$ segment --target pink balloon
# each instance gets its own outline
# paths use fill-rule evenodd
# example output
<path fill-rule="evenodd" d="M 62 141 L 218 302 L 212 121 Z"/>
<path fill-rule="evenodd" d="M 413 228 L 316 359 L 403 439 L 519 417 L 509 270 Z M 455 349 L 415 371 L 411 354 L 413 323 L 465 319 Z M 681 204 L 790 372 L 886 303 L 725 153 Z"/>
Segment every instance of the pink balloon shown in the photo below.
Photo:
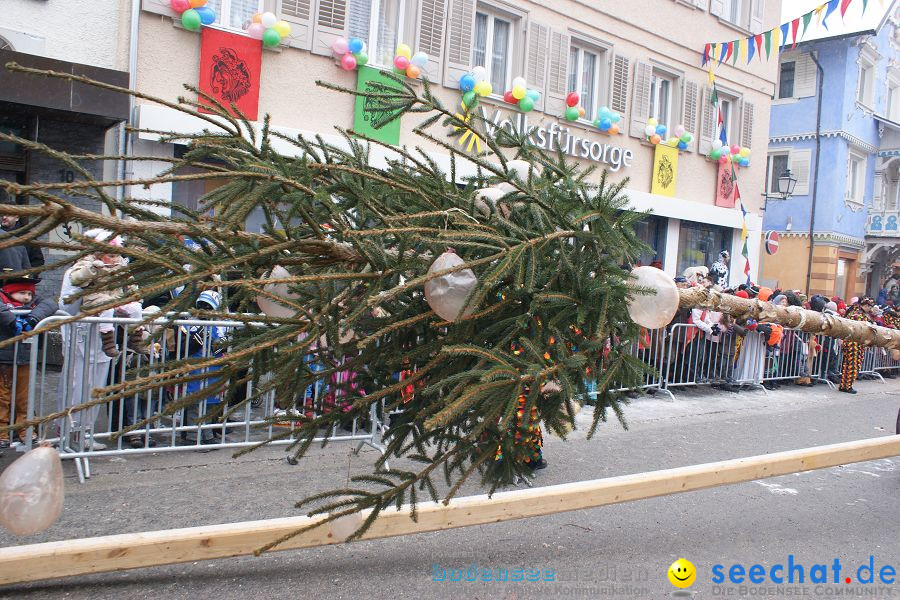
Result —
<path fill-rule="evenodd" d="M 723 155 L 721 157 L 720 155 L 719 162 L 721 164 L 725 164 L 729 161 L 728 160 L 727 156 Z"/>
<path fill-rule="evenodd" d="M 192 7 L 189 0 L 170 0 L 170 6 L 176 13 L 180 14 Z"/>
<path fill-rule="evenodd" d="M 348 44 L 348 40 L 342 37 L 338 37 L 333 40 L 331 47 L 335 55 L 341 56 L 345 55 L 349 50 Z"/>
<path fill-rule="evenodd" d="M 248 28 L 247 33 L 251 38 L 261 40 L 265 31 L 265 27 L 260 23 L 252 23 Z"/>
<path fill-rule="evenodd" d="M 731 148 L 731 154 L 739 154 L 741 149 L 740 146 L 736 145 L 732 145 Z"/>
<path fill-rule="evenodd" d="M 357 68 L 357 60 L 353 54 L 347 53 L 341 59 L 341 65 L 344 70 L 351 71 Z"/>
<path fill-rule="evenodd" d="M 410 64 L 409 59 L 406 57 L 401 55 L 397 55 L 394 59 L 394 65 L 397 69 L 406 71 Z"/>

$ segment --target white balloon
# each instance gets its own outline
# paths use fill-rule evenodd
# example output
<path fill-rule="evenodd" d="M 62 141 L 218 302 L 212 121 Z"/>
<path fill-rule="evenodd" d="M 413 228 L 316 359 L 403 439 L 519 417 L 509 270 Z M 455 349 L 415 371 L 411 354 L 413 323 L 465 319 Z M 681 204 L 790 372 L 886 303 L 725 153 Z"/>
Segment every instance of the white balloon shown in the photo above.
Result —
<path fill-rule="evenodd" d="M 645 133 L 647 137 L 650 137 L 656 133 L 656 128 L 652 126 L 648 125 L 645 128 Z"/>
<path fill-rule="evenodd" d="M 409 62 L 423 69 L 427 64 L 429 59 L 428 55 L 424 52 L 419 51 L 414 54 Z"/>
<path fill-rule="evenodd" d="M 498 187 L 492 187 L 477 190 L 475 193 L 475 199 L 474 204 L 479 211 L 487 217 L 491 211 L 489 207 L 496 206 L 497 201 L 507 193 Z"/>
<path fill-rule="evenodd" d="M 718 138 L 712 141 L 712 148 L 717 150 L 722 148 L 723 147 L 723 143 L 720 138 L 719 140 Z"/>
<path fill-rule="evenodd" d="M 508 171 L 516 176 L 523 182 L 527 181 L 529 176 L 529 171 L 533 170 L 535 176 L 539 175 L 541 171 L 540 165 L 531 163 L 519 159 L 515 159 L 507 162 Z"/>
<path fill-rule="evenodd" d="M 512 86 L 513 88 L 518 87 L 526 88 L 527 87 L 527 83 L 524 77 L 517 77 L 512 80 Z"/>
<path fill-rule="evenodd" d="M 264 27 L 269 28 L 274 27 L 278 20 L 275 14 L 268 12 L 264 12 L 261 16 L 261 23 Z"/>
<path fill-rule="evenodd" d="M 0 476 L 0 524 L 13 534 L 20 535 L 31 535 L 48 529 L 58 518 L 62 510 L 64 498 L 64 488 L 62 468 L 58 452 L 50 446 L 41 446 L 30 451 L 12 463 Z"/>
<path fill-rule="evenodd" d="M 295 316 L 297 311 L 295 309 L 278 302 L 270 298 L 260 295 L 255 299 L 262 312 L 268 316 L 284 318 L 291 318 Z M 289 285 L 286 283 L 269 283 L 264 286 L 263 290 L 278 297 L 293 301 L 299 299 L 298 295 L 289 291 Z M 285 268 L 276 265 L 266 279 L 282 279 L 292 276 Z"/>
<path fill-rule="evenodd" d="M 648 329 L 656 329 L 666 326 L 674 317 L 678 309 L 680 296 L 673 279 L 662 270 L 652 266 L 641 266 L 632 270 L 631 274 L 634 279 L 631 283 L 635 286 L 656 290 L 656 294 L 647 295 L 635 293 L 629 298 L 628 305 L 629 315 L 634 322 Z"/>
<path fill-rule="evenodd" d="M 467 268 L 432 279 L 425 283 L 424 290 L 426 301 L 439 317 L 449 321 L 456 320 L 462 313 L 463 309 L 470 294 L 477 284 L 477 279 L 473 271 Z M 428 269 L 428 274 L 436 273 L 465 263 L 455 252 L 447 251 L 440 255 Z M 467 315 L 473 312 L 474 307 L 470 307 L 463 313 Z"/>
<path fill-rule="evenodd" d="M 471 73 L 476 82 L 483 81 L 487 79 L 487 71 L 485 67 L 481 66 L 477 66 L 472 69 Z"/>
<path fill-rule="evenodd" d="M 505 194 L 511 193 L 517 191 L 517 188 L 511 184 L 507 182 L 500 182 L 494 187 Z"/>

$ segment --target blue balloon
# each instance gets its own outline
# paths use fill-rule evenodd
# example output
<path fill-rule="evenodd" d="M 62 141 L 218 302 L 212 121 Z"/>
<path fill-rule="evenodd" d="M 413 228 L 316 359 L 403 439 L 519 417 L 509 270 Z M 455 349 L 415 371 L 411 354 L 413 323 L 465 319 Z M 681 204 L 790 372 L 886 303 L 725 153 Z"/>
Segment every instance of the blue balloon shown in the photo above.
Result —
<path fill-rule="evenodd" d="M 349 52 L 356 54 L 362 51 L 364 43 L 361 39 L 357 38 L 351 38 L 348 43 L 348 48 Z"/>
<path fill-rule="evenodd" d="M 540 100 L 540 93 L 538 90 L 534 89 L 527 89 L 526 92 L 526 96 L 530 98 L 536 103 Z"/>
<path fill-rule="evenodd" d="M 743 167 L 748 167 L 750 163 L 749 159 L 747 158 L 741 158 L 740 165 Z"/>
<path fill-rule="evenodd" d="M 665 138 L 667 130 L 666 126 L 661 124 L 657 126 L 656 131 L 657 135 L 658 135 L 663 138 Z"/>
<path fill-rule="evenodd" d="M 612 127 L 612 123 L 611 119 L 607 116 L 601 116 L 599 128 L 602 131 L 608 131 Z"/>
<path fill-rule="evenodd" d="M 210 25 L 214 23 L 216 19 L 216 14 L 214 10 L 210 7 L 206 6 L 202 6 L 195 9 L 199 16 L 203 25 Z"/>
<path fill-rule="evenodd" d="M 680 150 L 686 150 L 687 148 L 687 143 L 686 143 L 683 141 L 679 141 L 677 145 L 677 148 Z"/>
<path fill-rule="evenodd" d="M 601 118 L 606 117 L 610 117 L 612 114 L 610 110 L 607 106 L 602 106 L 599 111 L 599 116 L 600 114 Z"/>
<path fill-rule="evenodd" d="M 471 74 L 465 74 L 460 78 L 459 83 L 459 87 L 463 92 L 467 92 L 473 90 L 475 86 L 476 82 L 474 78 Z"/>
<path fill-rule="evenodd" d="M 613 112 L 611 115 L 611 119 L 613 123 L 617 123 L 621 120 L 621 116 L 619 113 Z"/>

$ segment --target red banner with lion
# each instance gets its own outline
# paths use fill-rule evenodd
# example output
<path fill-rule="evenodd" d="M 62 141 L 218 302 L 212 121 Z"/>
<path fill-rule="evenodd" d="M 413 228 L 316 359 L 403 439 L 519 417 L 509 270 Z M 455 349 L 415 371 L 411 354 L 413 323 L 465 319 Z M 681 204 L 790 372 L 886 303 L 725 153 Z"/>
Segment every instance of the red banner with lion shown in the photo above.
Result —
<path fill-rule="evenodd" d="M 217 100 L 227 107 L 231 113 L 237 115 L 231 108 L 232 103 L 248 120 L 255 121 L 258 117 L 258 109 L 262 48 L 261 41 L 242 35 L 230 33 L 212 28 L 204 27 L 201 33 L 201 44 L 199 89 Z"/>

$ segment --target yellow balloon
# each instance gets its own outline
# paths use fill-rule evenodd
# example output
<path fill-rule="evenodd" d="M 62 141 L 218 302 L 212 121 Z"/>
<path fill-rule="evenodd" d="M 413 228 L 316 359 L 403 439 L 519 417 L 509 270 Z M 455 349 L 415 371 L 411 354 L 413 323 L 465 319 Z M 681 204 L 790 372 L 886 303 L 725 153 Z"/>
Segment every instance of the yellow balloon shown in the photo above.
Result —
<path fill-rule="evenodd" d="M 519 86 L 514 86 L 512 89 L 512 94 L 515 99 L 520 100 L 526 96 L 526 88 Z"/>
<path fill-rule="evenodd" d="M 402 56 L 408 59 L 412 58 L 411 57 L 411 50 L 409 46 L 405 44 L 401 44 L 397 46 L 396 52 L 396 56 Z"/>
<path fill-rule="evenodd" d="M 647 124 L 652 126 L 655 127 L 658 125 L 658 120 L 655 118 L 650 118 L 649 120 L 648 118 Z"/>
<path fill-rule="evenodd" d="M 277 31 L 282 38 L 287 37 L 291 31 L 291 27 L 289 23 L 283 20 L 279 20 L 281 21 L 277 21 L 273 28 Z"/>
<path fill-rule="evenodd" d="M 484 96 L 489 96 L 493 91 L 493 89 L 491 83 L 484 81 L 485 82 L 480 82 L 483 84 L 481 92 L 481 96 L 486 97 Z"/>
<path fill-rule="evenodd" d="M 746 147 L 742 147 L 739 154 L 742 158 L 745 158 L 749 157 L 750 153 L 750 149 Z"/>

